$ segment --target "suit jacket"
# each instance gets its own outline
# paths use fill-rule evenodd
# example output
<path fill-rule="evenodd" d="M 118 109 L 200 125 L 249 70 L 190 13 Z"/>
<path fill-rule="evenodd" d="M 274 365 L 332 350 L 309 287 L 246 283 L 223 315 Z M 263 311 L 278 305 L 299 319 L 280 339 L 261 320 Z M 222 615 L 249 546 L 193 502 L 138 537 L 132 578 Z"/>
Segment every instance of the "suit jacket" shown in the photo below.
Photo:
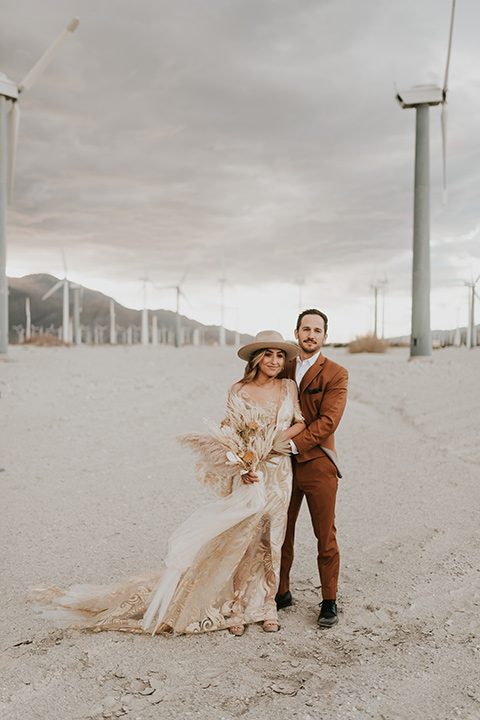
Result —
<path fill-rule="evenodd" d="M 345 408 L 347 396 L 348 374 L 347 370 L 340 365 L 324 357 L 321 352 L 316 361 L 308 370 L 302 379 L 299 390 L 300 406 L 305 419 L 306 429 L 297 435 L 293 440 L 299 452 L 295 457 L 298 462 L 302 463 L 326 454 L 337 468 L 338 476 L 342 476 L 339 467 L 335 448 L 334 433 L 341 419 Z M 282 376 L 295 380 L 296 359 L 286 363 Z"/>

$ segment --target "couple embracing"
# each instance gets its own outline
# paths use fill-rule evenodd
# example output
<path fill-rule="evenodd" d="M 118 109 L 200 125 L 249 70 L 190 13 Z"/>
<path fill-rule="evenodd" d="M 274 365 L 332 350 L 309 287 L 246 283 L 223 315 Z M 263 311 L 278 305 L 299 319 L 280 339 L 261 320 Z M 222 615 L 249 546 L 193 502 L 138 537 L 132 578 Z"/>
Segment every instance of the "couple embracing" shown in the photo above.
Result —
<path fill-rule="evenodd" d="M 192 449 L 197 458 L 196 477 L 217 499 L 198 508 L 170 537 L 167 556 L 161 570 L 128 578 L 112 586 L 77 585 L 65 591 L 52 586 L 38 588 L 33 592 L 45 615 L 65 626 L 90 629 L 156 633 L 194 633 L 225 629 L 240 637 L 248 624 L 259 622 L 267 633 L 279 631 L 277 611 L 293 604 L 288 580 L 293 560 L 295 523 L 305 495 L 318 545 L 318 566 L 323 597 L 317 624 L 324 629 L 337 623 L 336 601 L 339 561 L 335 524 L 335 503 L 339 471 L 333 436 L 345 408 L 348 376 L 346 369 L 324 357 L 320 351 L 327 336 L 327 315 L 311 308 L 299 315 L 295 332 L 298 348 L 275 331 L 264 331 L 237 352 L 247 363 L 243 378 L 229 390 L 225 418 L 219 426 L 210 422 L 208 434 L 191 433 L 180 437 L 182 444 Z"/>

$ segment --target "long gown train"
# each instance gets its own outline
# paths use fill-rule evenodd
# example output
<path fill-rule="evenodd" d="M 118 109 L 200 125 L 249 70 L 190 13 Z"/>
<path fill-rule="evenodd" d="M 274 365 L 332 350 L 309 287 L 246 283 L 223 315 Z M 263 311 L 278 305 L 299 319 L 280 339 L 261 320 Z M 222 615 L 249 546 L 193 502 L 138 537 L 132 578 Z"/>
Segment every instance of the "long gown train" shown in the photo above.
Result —
<path fill-rule="evenodd" d="M 113 585 L 76 585 L 65 591 L 53 586 L 37 588 L 33 596 L 42 615 L 53 619 L 57 625 L 90 629 L 94 631 L 111 630 L 142 633 L 197 633 L 226 628 L 233 625 L 276 619 L 275 593 L 278 586 L 281 548 L 285 532 L 287 511 L 291 490 L 291 462 L 289 456 L 274 456 L 261 466 L 260 482 L 250 485 L 243 484 L 238 469 L 230 469 L 230 475 L 217 476 L 199 463 L 197 467 L 197 479 L 220 498 L 198 509 L 172 534 L 164 566 L 160 571 L 133 576 Z M 298 403 L 296 385 L 292 380 L 283 379 L 279 405 L 264 408 L 264 421 L 282 431 L 302 419 Z M 237 394 L 245 404 L 256 404 L 245 390 Z M 229 490 L 221 490 L 226 481 Z"/>

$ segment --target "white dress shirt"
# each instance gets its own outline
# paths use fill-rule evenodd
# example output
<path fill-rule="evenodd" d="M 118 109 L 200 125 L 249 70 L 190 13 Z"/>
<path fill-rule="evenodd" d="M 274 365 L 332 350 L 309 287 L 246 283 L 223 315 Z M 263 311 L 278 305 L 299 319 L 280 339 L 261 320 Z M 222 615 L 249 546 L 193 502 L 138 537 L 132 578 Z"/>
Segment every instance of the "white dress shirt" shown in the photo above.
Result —
<path fill-rule="evenodd" d="M 295 380 L 298 388 L 300 388 L 301 381 L 308 370 L 316 361 L 321 351 L 319 351 L 312 356 L 302 361 L 298 355 L 296 361 Z M 299 454 L 296 446 L 293 440 L 290 440 L 291 449 L 293 454 Z"/>
<path fill-rule="evenodd" d="M 298 388 L 300 388 L 301 381 L 308 370 L 317 360 L 321 351 L 320 350 L 312 356 L 302 361 L 298 355 L 296 361 L 295 380 L 297 384 Z"/>

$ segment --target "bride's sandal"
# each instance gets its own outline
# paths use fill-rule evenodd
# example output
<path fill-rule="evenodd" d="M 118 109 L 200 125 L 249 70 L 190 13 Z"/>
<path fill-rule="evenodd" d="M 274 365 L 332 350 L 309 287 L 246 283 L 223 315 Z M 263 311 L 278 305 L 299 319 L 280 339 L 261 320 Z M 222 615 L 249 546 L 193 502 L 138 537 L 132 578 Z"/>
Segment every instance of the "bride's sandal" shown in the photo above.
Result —
<path fill-rule="evenodd" d="M 263 630 L 266 632 L 278 632 L 280 628 L 278 621 L 274 620 L 265 620 L 263 623 Z"/>
<path fill-rule="evenodd" d="M 231 626 L 228 628 L 230 633 L 233 635 L 238 636 L 238 637 L 243 635 L 245 629 L 244 625 L 237 625 L 235 626 Z"/>

